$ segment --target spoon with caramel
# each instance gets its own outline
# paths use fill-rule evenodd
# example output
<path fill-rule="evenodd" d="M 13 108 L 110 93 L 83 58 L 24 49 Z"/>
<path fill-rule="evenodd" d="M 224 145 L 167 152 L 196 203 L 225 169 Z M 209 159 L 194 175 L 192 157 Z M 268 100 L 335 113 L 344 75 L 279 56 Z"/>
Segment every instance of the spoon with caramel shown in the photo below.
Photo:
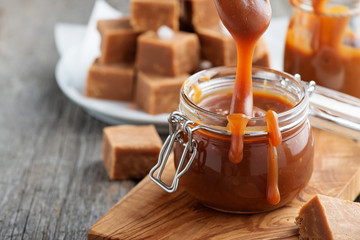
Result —
<path fill-rule="evenodd" d="M 237 48 L 237 72 L 230 112 L 231 113 L 241 113 L 249 116 L 253 116 L 252 83 L 251 73 L 252 71 L 252 61 L 255 44 L 268 27 L 272 13 L 270 4 L 268 0 L 214 0 L 220 17 L 223 23 L 235 40 Z"/>
<path fill-rule="evenodd" d="M 229 160 L 236 164 L 242 162 L 245 130 L 250 118 L 254 116 L 252 82 L 252 62 L 253 54 L 256 43 L 268 27 L 270 23 L 272 13 L 270 4 L 268 0 L 214 0 L 220 17 L 223 23 L 235 40 L 237 49 L 237 67 L 236 76 L 230 110 L 230 115 L 228 115 L 228 123 L 231 133 L 231 144 L 229 152 Z M 277 114 L 270 110 L 264 115 L 268 126 L 269 140 L 268 173 L 266 198 L 270 204 L 277 204 L 280 200 L 280 196 L 278 186 L 277 160 L 276 147 L 280 145 L 282 141 L 278 123 Z"/>
<path fill-rule="evenodd" d="M 252 62 L 253 54 L 256 43 L 267 28 L 270 22 L 272 13 L 270 4 L 268 0 L 214 0 L 220 17 L 224 25 L 228 30 L 236 42 L 237 52 L 237 67 L 236 76 L 230 110 L 228 118 L 230 130 L 232 134 L 232 142 L 229 154 L 229 160 L 234 163 L 241 162 L 243 154 L 243 139 L 246 126 L 249 120 L 253 115 L 252 71 Z"/>

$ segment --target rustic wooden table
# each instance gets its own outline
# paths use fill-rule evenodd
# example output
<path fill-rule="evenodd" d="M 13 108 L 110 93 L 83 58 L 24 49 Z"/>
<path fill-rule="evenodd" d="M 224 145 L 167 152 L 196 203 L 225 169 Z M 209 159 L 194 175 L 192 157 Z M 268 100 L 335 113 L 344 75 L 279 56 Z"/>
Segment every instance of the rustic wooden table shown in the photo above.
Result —
<path fill-rule="evenodd" d="M 102 129 L 108 125 L 89 116 L 79 107 L 64 96 L 57 86 L 54 75 L 55 66 L 59 57 L 55 47 L 53 29 L 56 22 L 86 23 L 90 15 L 95 0 L 65 0 L 57 1 L 35 0 L 0 0 L 0 239 L 85 239 L 90 226 L 104 214 L 130 190 L 138 182 L 132 181 L 110 181 L 101 163 L 101 151 Z M 289 15 L 289 9 L 286 0 L 271 0 L 274 10 L 274 15 Z M 127 12 L 129 8 L 128 0 L 111 0 L 110 3 L 117 8 Z"/>

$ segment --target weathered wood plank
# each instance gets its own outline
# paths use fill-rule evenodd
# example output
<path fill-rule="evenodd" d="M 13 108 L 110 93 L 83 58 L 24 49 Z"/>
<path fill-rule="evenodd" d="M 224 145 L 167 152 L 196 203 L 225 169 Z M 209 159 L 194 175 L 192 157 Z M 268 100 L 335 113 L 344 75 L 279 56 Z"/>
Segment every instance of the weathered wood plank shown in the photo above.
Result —
<path fill-rule="evenodd" d="M 60 1 L 24 0 L 14 1 L 0 0 L 0 210 L 0 239 L 84 239 L 91 224 L 102 215 L 131 189 L 137 183 L 133 181 L 110 182 L 100 161 L 101 151 L 102 128 L 106 125 L 90 117 L 63 95 L 57 87 L 54 76 L 55 65 L 58 59 L 53 37 L 53 26 L 57 22 L 87 23 L 94 1 Z M 112 1 L 114 6 L 126 5 L 128 1 Z"/>

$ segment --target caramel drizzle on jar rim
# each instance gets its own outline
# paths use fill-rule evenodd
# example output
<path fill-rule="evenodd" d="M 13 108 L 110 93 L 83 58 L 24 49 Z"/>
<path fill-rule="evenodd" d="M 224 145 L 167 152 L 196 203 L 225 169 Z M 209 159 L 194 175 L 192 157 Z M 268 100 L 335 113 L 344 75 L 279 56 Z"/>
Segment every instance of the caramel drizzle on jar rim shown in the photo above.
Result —
<path fill-rule="evenodd" d="M 268 161 L 268 166 L 267 187 L 266 196 L 269 203 L 274 205 L 280 202 L 280 195 L 278 187 L 278 163 L 277 152 L 276 147 L 280 146 L 282 141 L 282 137 L 279 126 L 278 117 L 274 111 L 270 110 L 265 114 L 265 119 L 267 123 L 267 130 L 269 135 L 268 139 L 269 141 L 268 150 L 269 148 Z"/>

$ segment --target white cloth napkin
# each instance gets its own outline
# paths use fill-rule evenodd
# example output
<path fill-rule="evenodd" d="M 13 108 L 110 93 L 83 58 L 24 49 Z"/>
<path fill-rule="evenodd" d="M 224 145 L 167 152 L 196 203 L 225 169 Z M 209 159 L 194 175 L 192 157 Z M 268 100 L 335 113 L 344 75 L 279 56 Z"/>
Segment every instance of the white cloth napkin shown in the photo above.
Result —
<path fill-rule="evenodd" d="M 55 73 L 58 85 L 65 95 L 92 115 L 101 120 L 111 124 L 121 124 L 125 122 L 130 122 L 133 124 L 155 124 L 160 132 L 168 132 L 167 114 L 150 115 L 134 108 L 134 104 L 130 102 L 113 101 L 107 100 L 88 98 L 84 96 L 84 91 L 88 69 L 96 57 L 100 56 L 100 36 L 97 30 L 97 21 L 101 19 L 110 19 L 122 17 L 122 13 L 118 11 L 109 5 L 103 0 L 96 0 L 91 16 L 87 25 L 83 25 L 68 23 L 59 23 L 55 25 L 54 32 L 56 47 L 60 56 Z"/>
<path fill-rule="evenodd" d="M 61 56 L 72 48 L 77 48 L 78 54 L 77 53 L 78 61 L 78 71 L 75 72 L 79 75 L 77 76 L 73 76 L 81 79 L 85 79 L 87 74 L 88 69 L 93 62 L 100 54 L 100 35 L 97 30 L 97 21 L 101 19 L 107 19 L 118 18 L 122 16 L 122 13 L 115 9 L 103 0 L 97 0 L 92 11 L 89 21 L 87 26 L 83 25 L 67 23 L 56 23 L 54 30 L 56 47 L 60 55 Z"/>

